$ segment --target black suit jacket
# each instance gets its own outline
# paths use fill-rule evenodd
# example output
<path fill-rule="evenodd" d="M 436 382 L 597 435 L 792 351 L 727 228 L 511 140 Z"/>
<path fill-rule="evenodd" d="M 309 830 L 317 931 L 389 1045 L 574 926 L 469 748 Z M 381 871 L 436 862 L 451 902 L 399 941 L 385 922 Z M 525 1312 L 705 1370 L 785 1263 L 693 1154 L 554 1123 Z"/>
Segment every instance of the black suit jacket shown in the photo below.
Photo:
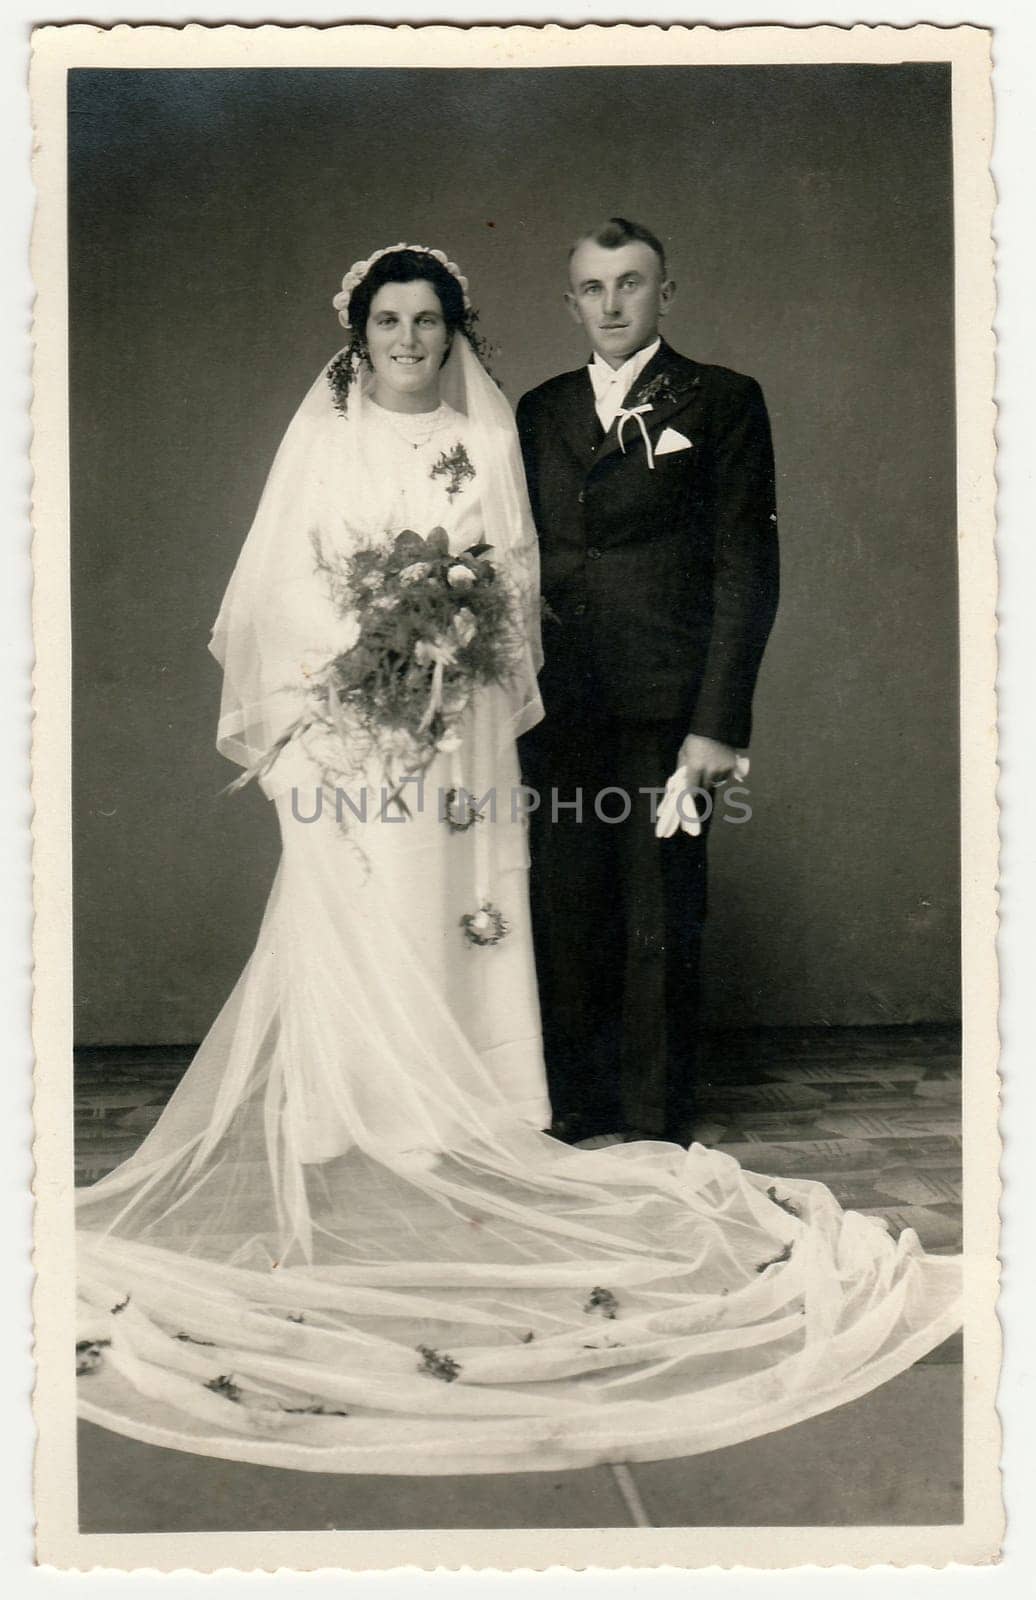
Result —
<path fill-rule="evenodd" d="M 754 380 L 718 366 L 697 364 L 662 343 L 623 404 L 650 404 L 643 420 L 654 447 L 667 428 L 689 438 L 692 447 L 657 455 L 649 471 L 643 437 L 634 417 L 625 422 L 623 452 L 615 423 L 605 435 L 597 416 L 587 367 L 555 377 L 522 397 L 517 416 L 532 507 L 540 538 L 543 592 L 550 608 L 544 623 L 545 664 L 540 684 L 548 718 L 560 718 L 682 721 L 688 730 L 742 748 L 750 738 L 752 691 L 777 604 L 778 578 L 774 469 L 769 421 L 761 390 Z"/>

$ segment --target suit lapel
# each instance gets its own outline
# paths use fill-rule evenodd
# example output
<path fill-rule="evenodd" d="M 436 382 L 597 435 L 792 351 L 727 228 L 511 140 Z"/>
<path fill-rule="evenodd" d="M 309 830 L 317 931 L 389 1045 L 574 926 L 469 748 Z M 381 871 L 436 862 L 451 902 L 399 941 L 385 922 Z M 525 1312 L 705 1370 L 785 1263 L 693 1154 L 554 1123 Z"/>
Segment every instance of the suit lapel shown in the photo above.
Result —
<path fill-rule="evenodd" d="M 642 404 L 649 404 L 651 409 L 641 415 L 653 445 L 670 417 L 687 404 L 689 398 L 701 384 L 701 377 L 695 363 L 679 355 L 663 341 L 659 349 L 640 374 L 623 402 L 623 408 L 629 410 Z M 615 420 L 594 457 L 597 462 L 603 461 L 620 450 L 618 435 L 619 419 Z M 625 424 L 623 437 L 627 453 L 635 443 L 643 451 L 640 428 L 636 419 L 630 418 Z"/>
<path fill-rule="evenodd" d="M 584 368 L 571 374 L 571 387 L 562 405 L 555 408 L 559 429 L 584 469 L 588 469 L 596 458 L 605 436 L 596 412 L 593 389 L 588 370 Z"/>

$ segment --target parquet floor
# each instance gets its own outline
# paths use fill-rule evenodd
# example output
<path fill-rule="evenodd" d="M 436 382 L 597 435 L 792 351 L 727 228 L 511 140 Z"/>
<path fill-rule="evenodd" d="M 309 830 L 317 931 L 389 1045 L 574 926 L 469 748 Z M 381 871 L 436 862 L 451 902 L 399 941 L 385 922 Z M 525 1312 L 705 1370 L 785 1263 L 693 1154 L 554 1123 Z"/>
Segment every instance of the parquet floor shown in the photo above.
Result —
<path fill-rule="evenodd" d="M 894 1232 L 913 1226 L 928 1250 L 942 1253 L 960 1250 L 961 1228 L 960 1048 L 957 1030 L 946 1028 L 779 1030 L 715 1036 L 710 1042 L 698 1137 L 736 1157 L 745 1167 L 776 1176 L 805 1176 L 827 1183 L 842 1206 L 886 1217 Z M 76 1052 L 76 1182 L 95 1182 L 134 1150 L 156 1119 L 193 1055 L 189 1046 L 160 1048 L 91 1048 Z"/>
<path fill-rule="evenodd" d="M 809 1177 L 826 1183 L 843 1207 L 886 1217 L 894 1234 L 912 1226 L 929 1252 L 953 1253 L 961 1249 L 961 1056 L 958 1030 L 943 1028 L 890 1028 L 886 1029 L 786 1030 L 744 1036 L 728 1035 L 712 1042 L 710 1080 L 702 1095 L 699 1138 L 732 1154 L 747 1168 L 777 1175 Z"/>

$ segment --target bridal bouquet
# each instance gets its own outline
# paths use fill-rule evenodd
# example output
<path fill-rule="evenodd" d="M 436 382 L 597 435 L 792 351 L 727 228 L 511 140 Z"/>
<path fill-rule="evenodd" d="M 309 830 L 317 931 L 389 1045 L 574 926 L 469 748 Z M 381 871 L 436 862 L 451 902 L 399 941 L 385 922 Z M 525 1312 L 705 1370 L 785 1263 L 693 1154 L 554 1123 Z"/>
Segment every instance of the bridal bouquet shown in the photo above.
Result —
<path fill-rule="evenodd" d="M 423 772 L 439 752 L 453 751 L 461 745 L 457 729 L 477 686 L 505 684 L 517 665 L 520 644 L 510 590 L 490 559 L 490 546 L 480 542 L 452 556 L 446 532 L 436 527 L 426 538 L 406 529 L 390 545 L 362 548 L 348 555 L 328 555 L 315 540 L 316 563 L 327 583 L 335 611 L 344 624 L 337 653 L 308 676 L 305 709 L 269 751 L 231 787 L 235 789 L 268 772 L 283 749 L 299 738 L 319 762 L 325 782 L 333 784 L 362 770 L 372 757 L 378 758 L 401 806 L 401 783 Z"/>

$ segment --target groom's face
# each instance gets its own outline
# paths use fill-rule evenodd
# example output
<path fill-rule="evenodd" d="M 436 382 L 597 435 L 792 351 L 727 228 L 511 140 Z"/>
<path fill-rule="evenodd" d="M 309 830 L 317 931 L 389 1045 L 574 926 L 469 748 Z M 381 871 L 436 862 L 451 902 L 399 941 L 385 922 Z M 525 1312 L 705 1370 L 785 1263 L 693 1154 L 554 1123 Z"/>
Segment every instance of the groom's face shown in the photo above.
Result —
<path fill-rule="evenodd" d="M 615 369 L 656 338 L 660 318 L 666 313 L 673 291 L 673 283 L 663 279 L 662 265 L 654 249 L 639 240 L 611 249 L 589 239 L 581 242 L 570 260 L 570 289 L 565 298 L 573 318 L 584 326 L 594 351 Z"/>

